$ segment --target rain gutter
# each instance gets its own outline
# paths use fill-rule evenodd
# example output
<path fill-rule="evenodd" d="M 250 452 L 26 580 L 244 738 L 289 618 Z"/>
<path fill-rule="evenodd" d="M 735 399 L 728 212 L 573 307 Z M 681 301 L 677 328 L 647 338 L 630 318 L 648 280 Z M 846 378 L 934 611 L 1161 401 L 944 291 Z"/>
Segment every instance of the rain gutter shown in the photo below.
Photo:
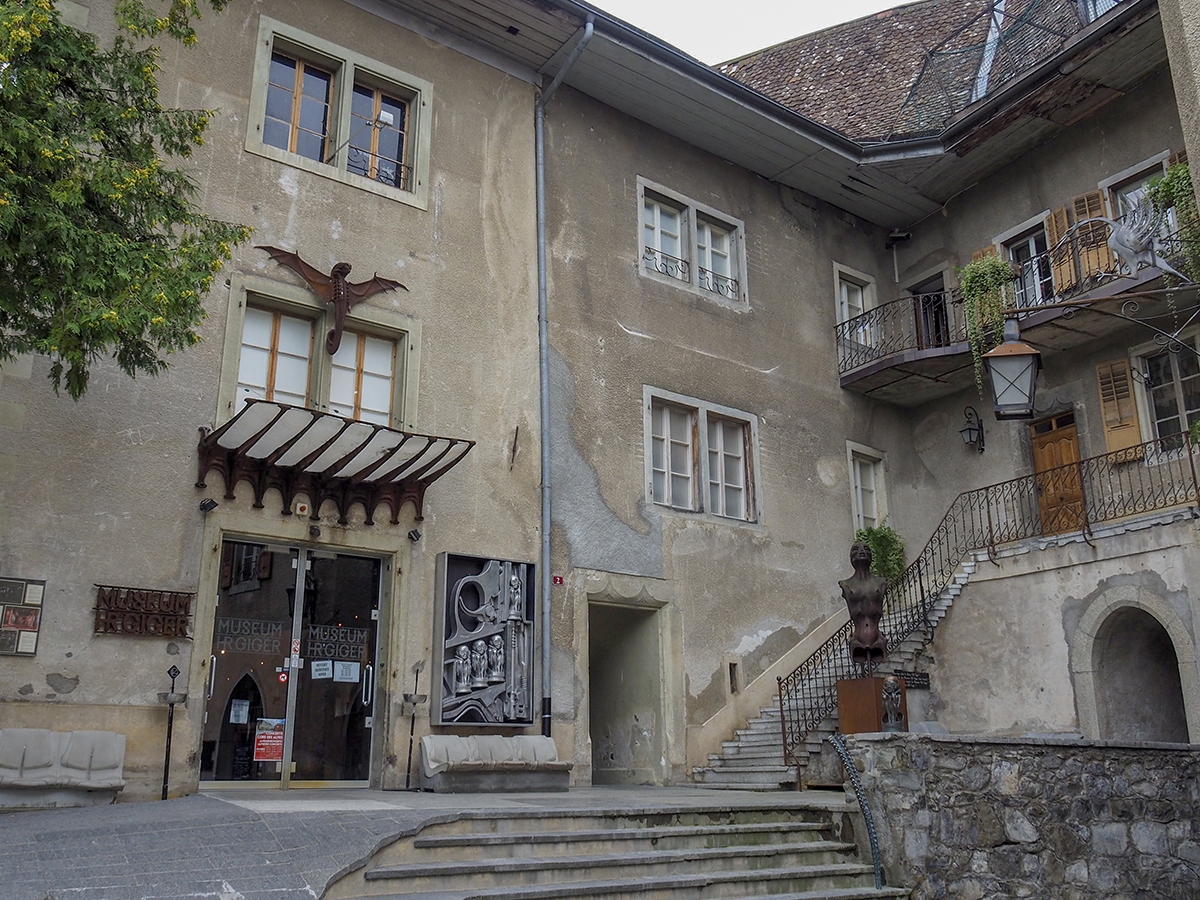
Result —
<path fill-rule="evenodd" d="M 544 127 L 545 107 L 594 34 L 594 17 L 588 13 L 583 32 L 551 83 L 541 94 L 535 106 L 535 178 L 539 355 L 541 462 L 541 550 L 540 559 L 542 651 L 542 692 L 541 713 L 542 735 L 551 737 L 551 526 L 551 466 L 547 268 Z"/>

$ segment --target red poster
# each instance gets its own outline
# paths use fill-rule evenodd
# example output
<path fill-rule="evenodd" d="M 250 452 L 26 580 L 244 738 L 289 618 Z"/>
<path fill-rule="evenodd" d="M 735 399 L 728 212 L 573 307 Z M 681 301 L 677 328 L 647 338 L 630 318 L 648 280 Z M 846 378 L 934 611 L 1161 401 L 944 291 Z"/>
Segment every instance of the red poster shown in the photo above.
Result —
<path fill-rule="evenodd" d="M 285 723 L 285 719 L 268 719 L 260 718 L 257 723 L 255 736 L 253 760 L 257 762 L 266 761 L 282 761 Z"/>

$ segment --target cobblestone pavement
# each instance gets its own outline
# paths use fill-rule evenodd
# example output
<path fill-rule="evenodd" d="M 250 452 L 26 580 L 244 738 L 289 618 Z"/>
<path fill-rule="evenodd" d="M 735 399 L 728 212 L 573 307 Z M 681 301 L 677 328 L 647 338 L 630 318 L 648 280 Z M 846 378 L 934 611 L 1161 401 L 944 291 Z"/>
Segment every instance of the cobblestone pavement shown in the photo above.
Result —
<path fill-rule="evenodd" d="M 603 809 L 655 810 L 724 803 L 771 805 L 796 802 L 797 793 L 765 793 L 641 787 L 637 788 L 578 788 L 566 793 L 491 795 L 444 795 L 358 790 L 247 790 L 195 795 L 163 802 L 121 803 L 109 806 L 0 813 L 0 899 L 5 900 L 163 900 L 179 898 L 213 898 L 217 900 L 277 900 L 320 897 L 329 882 L 362 864 L 381 846 L 429 821 L 449 817 L 464 809 L 494 811 L 498 818 L 516 809 L 570 810 Z M 815 794 L 816 802 L 844 809 L 842 794 Z"/>

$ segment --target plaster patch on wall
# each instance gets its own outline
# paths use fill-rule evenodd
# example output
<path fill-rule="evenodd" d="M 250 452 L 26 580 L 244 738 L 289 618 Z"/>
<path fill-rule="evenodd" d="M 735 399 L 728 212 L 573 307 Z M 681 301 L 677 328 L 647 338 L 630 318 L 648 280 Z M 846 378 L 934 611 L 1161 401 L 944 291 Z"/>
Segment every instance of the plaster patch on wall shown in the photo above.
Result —
<path fill-rule="evenodd" d="M 68 677 L 58 673 L 51 673 L 46 676 L 46 683 L 56 692 L 62 694 L 68 694 L 74 691 L 77 687 L 80 681 L 78 676 L 72 677 Z"/>
<path fill-rule="evenodd" d="M 661 528 L 657 518 L 649 523 L 646 533 L 641 533 L 622 521 L 604 502 L 601 496 L 598 477 L 575 444 L 569 424 L 575 405 L 574 377 L 562 357 L 551 348 L 549 360 L 550 369 L 552 438 L 551 447 L 552 483 L 556 485 L 552 508 L 554 525 L 562 529 L 570 546 L 571 564 L 576 567 L 662 578 L 664 569 Z"/>
<path fill-rule="evenodd" d="M 331 237 L 335 240 L 341 239 L 343 227 L 339 219 L 333 219 L 330 223 L 330 231 Z"/>
<path fill-rule="evenodd" d="M 177 656 L 180 652 L 180 648 L 178 644 L 172 642 L 167 644 L 166 649 L 167 655 L 172 656 Z"/>
<path fill-rule="evenodd" d="M 293 199 L 298 198 L 300 191 L 297 171 L 288 167 L 281 167 L 277 181 L 280 189 L 284 194 Z"/>
<path fill-rule="evenodd" d="M 17 693 L 22 696 L 27 696 L 35 691 L 31 683 L 27 683 L 18 689 Z"/>
<path fill-rule="evenodd" d="M 913 430 L 913 446 L 917 453 L 923 456 L 927 451 L 934 450 L 943 453 L 947 439 L 946 435 L 952 431 L 957 432 L 959 427 L 955 425 L 956 420 L 950 412 L 945 410 L 939 410 L 924 418 L 917 423 Z"/>
<path fill-rule="evenodd" d="M 823 457 L 817 460 L 816 467 L 818 477 L 823 485 L 827 487 L 836 487 L 846 475 L 846 460 L 839 458 Z"/>
<path fill-rule="evenodd" d="M 745 656 L 763 644 L 774 632 L 775 628 L 765 628 L 753 634 L 748 634 L 743 636 L 739 643 L 731 652 L 738 655 Z"/>

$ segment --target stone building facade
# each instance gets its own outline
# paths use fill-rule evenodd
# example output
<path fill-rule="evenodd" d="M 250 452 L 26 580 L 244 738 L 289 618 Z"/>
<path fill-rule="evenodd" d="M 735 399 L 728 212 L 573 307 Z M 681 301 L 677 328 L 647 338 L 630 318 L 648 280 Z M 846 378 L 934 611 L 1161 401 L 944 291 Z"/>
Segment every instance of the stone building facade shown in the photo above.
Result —
<path fill-rule="evenodd" d="M 410 733 L 550 730 L 577 783 L 683 783 L 846 616 L 836 587 L 856 528 L 890 524 L 917 554 L 962 492 L 1045 472 L 1041 426 L 1073 436 L 1075 460 L 1110 450 L 1098 372 L 1158 370 L 1185 379 L 1136 327 L 1100 328 L 1084 316 L 1039 321 L 1024 332 L 1046 355 L 1034 424 L 986 422 L 986 454 L 959 440 L 964 406 L 981 407 L 955 293 L 958 269 L 988 247 L 1040 274 L 1028 286 L 1052 297 L 1063 276 L 1038 269 L 1058 212 L 1091 195 L 1105 213 L 1194 142 L 1178 101 L 1196 78 L 1161 23 L 1187 10 L 1140 0 L 1090 6 L 1057 46 L 1027 47 L 935 122 L 904 107 L 916 77 L 897 77 L 917 44 L 928 47 L 978 23 L 990 4 L 928 0 L 714 69 L 582 3 L 489 0 L 490 18 L 463 2 L 257 2 L 203 17 L 196 49 L 168 48 L 162 93 L 175 104 L 219 109 L 193 171 L 209 214 L 255 227 L 207 299 L 203 341 L 159 379 L 133 381 L 103 367 L 78 405 L 53 397 L 42 358 L 7 361 L 0 384 L 0 577 L 35 592 L 4 603 L 39 616 L 31 651 L 0 655 L 4 726 L 98 728 L 126 733 L 129 798 L 157 793 L 169 667 L 190 699 L 176 719 L 173 793 L 211 782 L 411 784 Z M 997 556 L 965 590 L 920 661 L 932 684 L 911 708 L 952 731 L 1200 741 L 1190 523 L 1172 518 L 1122 530 L 1042 529 L 1055 548 Z M 1104 668 L 1135 669 L 1141 652 L 1170 645 L 1177 660 L 1150 683 L 1172 732 L 1130 734 Z M 294 253 L 324 275 L 349 262 L 352 284 L 377 275 L 400 284 L 352 307 L 334 353 L 326 341 L 337 320 L 301 273 L 260 247 Z M 840 44 L 875 48 L 825 75 L 827 106 L 777 75 Z M 876 119 L 841 115 L 867 60 L 894 73 L 860 103 L 897 112 L 885 135 L 862 131 Z M 141 623 L 164 598 L 185 597 L 186 634 L 103 628 L 111 611 Z M 1161 381 L 1132 385 L 1138 438 L 1159 439 Z M 73 19 L 106 34 L 109 7 L 62 1 Z M 895 332 L 921 341 L 885 348 L 885 316 L 903 308 L 913 317 Z M 1117 294 L 1162 285 L 1158 269 L 1117 278 Z M 1001 690 L 980 683 L 980 647 Z M 1029 2 L 1061 17 L 1078 5 Z M 1031 665 L 1045 683 L 1027 697 Z"/>

